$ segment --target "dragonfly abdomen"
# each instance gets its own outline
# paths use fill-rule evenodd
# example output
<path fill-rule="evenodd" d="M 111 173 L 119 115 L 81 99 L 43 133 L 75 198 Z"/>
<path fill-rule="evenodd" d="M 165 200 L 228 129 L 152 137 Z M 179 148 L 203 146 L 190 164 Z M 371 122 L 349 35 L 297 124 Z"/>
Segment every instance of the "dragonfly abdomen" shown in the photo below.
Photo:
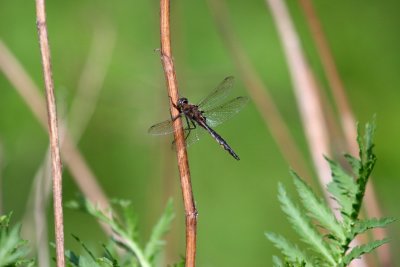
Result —
<path fill-rule="evenodd" d="M 225 149 L 229 154 L 237 160 L 240 160 L 239 156 L 237 155 L 224 139 L 216 132 L 206 124 L 202 125 L 200 125 L 208 131 L 213 138 L 217 141 L 219 145 Z"/>

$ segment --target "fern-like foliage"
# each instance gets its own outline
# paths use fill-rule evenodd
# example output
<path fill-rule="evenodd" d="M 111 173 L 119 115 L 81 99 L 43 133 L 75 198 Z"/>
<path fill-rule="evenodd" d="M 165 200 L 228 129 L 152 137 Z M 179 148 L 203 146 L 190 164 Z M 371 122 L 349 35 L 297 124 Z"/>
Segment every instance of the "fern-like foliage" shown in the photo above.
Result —
<path fill-rule="evenodd" d="M 294 179 L 294 183 L 304 209 L 297 206 L 288 196 L 284 188 L 280 183 L 278 197 L 283 211 L 287 216 L 294 229 L 299 235 L 301 240 L 309 246 L 306 253 L 300 250 L 297 246 L 281 236 L 271 233 L 266 234 L 267 238 L 284 254 L 284 262 L 274 255 L 273 260 L 274 266 L 303 266 L 307 267 L 322 266 L 346 266 L 353 260 L 388 242 L 388 239 L 372 241 L 366 244 L 351 248 L 350 244 L 356 236 L 370 229 L 384 227 L 395 220 L 393 218 L 371 219 L 358 219 L 367 183 L 376 161 L 376 157 L 373 151 L 373 139 L 375 131 L 375 122 L 366 124 L 364 137 L 362 138 L 359 126 L 357 140 L 359 147 L 359 159 L 345 153 L 345 158 L 351 167 L 351 174 L 336 162 L 327 158 L 332 174 L 332 181 L 328 184 L 327 188 L 333 199 L 338 203 L 341 216 L 341 220 L 337 219 L 324 200 L 318 197 L 312 190 L 295 172 L 291 172 Z"/>
<path fill-rule="evenodd" d="M 86 253 L 79 256 L 75 253 L 71 251 L 66 251 L 66 257 L 70 265 L 74 267 L 95 267 L 116 266 L 150 267 L 157 266 L 157 257 L 161 250 L 164 244 L 163 237 L 168 230 L 174 216 L 172 201 L 169 201 L 164 212 L 153 229 L 149 241 L 143 246 L 140 244 L 139 239 L 137 217 L 133 210 L 129 201 L 121 200 L 113 200 L 114 208 L 106 213 L 96 207 L 83 197 L 76 201 L 71 201 L 66 204 L 69 208 L 81 210 L 93 216 L 100 221 L 108 225 L 112 230 L 115 236 L 111 237 L 114 246 L 103 246 L 103 255 L 98 257 L 94 256 L 95 255 L 78 237 L 73 236 L 81 245 Z M 127 252 L 123 255 L 119 255 L 115 252 L 119 247 Z M 120 214 L 117 214 L 117 209 L 121 211 Z"/>
<path fill-rule="evenodd" d="M 0 266 L 7 266 L 11 267 L 22 266 L 33 266 L 34 264 L 33 260 L 28 259 L 28 255 L 30 250 L 28 246 L 28 242 L 20 237 L 20 225 L 16 225 L 10 228 L 10 221 L 12 213 L 10 213 L 7 215 L 0 216 Z"/>

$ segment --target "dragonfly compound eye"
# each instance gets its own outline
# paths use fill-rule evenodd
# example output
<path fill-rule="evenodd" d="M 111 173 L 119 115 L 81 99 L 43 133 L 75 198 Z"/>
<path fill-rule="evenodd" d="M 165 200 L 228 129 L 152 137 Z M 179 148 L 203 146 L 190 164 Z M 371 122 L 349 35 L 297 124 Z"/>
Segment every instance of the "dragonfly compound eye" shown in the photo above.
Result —
<path fill-rule="evenodd" d="M 181 106 L 185 104 L 188 104 L 188 99 L 186 98 L 180 98 L 178 101 L 178 106 Z"/>

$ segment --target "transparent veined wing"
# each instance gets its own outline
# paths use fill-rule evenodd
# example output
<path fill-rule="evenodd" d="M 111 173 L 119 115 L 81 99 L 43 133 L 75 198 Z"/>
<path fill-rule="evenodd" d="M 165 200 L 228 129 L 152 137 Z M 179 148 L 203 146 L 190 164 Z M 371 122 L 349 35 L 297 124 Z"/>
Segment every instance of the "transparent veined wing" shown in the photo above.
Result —
<path fill-rule="evenodd" d="M 174 132 L 173 121 L 171 120 L 167 120 L 162 122 L 161 122 L 152 126 L 148 129 L 148 133 L 152 135 L 163 135 L 170 134 Z"/>
<path fill-rule="evenodd" d="M 246 97 L 238 97 L 226 103 L 204 112 L 203 114 L 206 118 L 206 123 L 211 127 L 215 127 L 229 119 L 239 112 L 247 103 L 250 100 Z"/>
<path fill-rule="evenodd" d="M 196 127 L 195 126 L 195 129 L 193 125 L 188 126 L 186 121 L 184 119 L 183 124 L 184 124 L 185 138 L 186 147 L 188 147 L 199 141 L 201 136 L 205 134 L 203 133 L 207 132 L 195 122 L 193 122 Z M 175 149 L 175 141 L 173 141 L 172 144 L 172 148 Z M 192 122 L 189 123 L 192 124 Z"/>
<path fill-rule="evenodd" d="M 196 123 L 196 128 L 194 129 L 189 130 L 185 130 L 185 134 L 186 138 L 185 142 L 187 147 L 191 146 L 193 144 L 197 143 L 204 134 L 206 131 L 198 125 Z"/>
<path fill-rule="evenodd" d="M 204 133 L 205 132 L 196 122 L 192 122 L 195 124 L 196 128 L 193 127 L 193 125 L 187 125 L 187 122 L 184 117 L 182 117 L 183 121 L 182 122 L 184 128 L 185 134 L 185 139 L 186 145 L 187 147 L 197 142 Z M 173 121 L 171 120 L 168 120 L 161 122 L 150 127 L 148 131 L 149 134 L 154 135 L 165 135 L 173 133 L 175 131 L 173 125 Z M 175 142 L 173 142 L 173 147 L 175 144 Z"/>
<path fill-rule="evenodd" d="M 234 82 L 234 78 L 233 76 L 229 76 L 224 79 L 214 90 L 198 104 L 199 108 L 200 108 L 204 111 L 215 108 L 217 106 L 224 100 L 225 100 L 231 91 Z"/>

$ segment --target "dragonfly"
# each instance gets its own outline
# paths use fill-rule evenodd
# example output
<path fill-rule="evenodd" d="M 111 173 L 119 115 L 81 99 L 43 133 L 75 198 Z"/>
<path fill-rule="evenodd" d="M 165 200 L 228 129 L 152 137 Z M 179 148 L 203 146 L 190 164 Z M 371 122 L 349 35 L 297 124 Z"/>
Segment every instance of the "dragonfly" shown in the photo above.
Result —
<path fill-rule="evenodd" d="M 234 76 L 229 76 L 224 79 L 212 92 L 196 105 L 190 103 L 188 99 L 184 97 L 179 98 L 177 102 L 174 106 L 179 112 L 177 116 L 171 119 L 155 124 L 149 128 L 148 133 L 152 135 L 164 135 L 173 133 L 175 130 L 172 123 L 177 119 L 180 118 L 184 119 L 183 128 L 184 126 L 186 146 L 188 146 L 198 141 L 204 132 L 208 132 L 217 142 L 224 149 L 236 160 L 240 160 L 239 156 L 234 151 L 228 144 L 213 128 L 219 125 L 232 117 L 240 111 L 245 106 L 248 101 L 248 98 L 243 96 L 237 97 L 227 102 L 224 101 L 232 90 L 234 81 Z M 203 130 L 198 131 L 199 128 Z"/>

